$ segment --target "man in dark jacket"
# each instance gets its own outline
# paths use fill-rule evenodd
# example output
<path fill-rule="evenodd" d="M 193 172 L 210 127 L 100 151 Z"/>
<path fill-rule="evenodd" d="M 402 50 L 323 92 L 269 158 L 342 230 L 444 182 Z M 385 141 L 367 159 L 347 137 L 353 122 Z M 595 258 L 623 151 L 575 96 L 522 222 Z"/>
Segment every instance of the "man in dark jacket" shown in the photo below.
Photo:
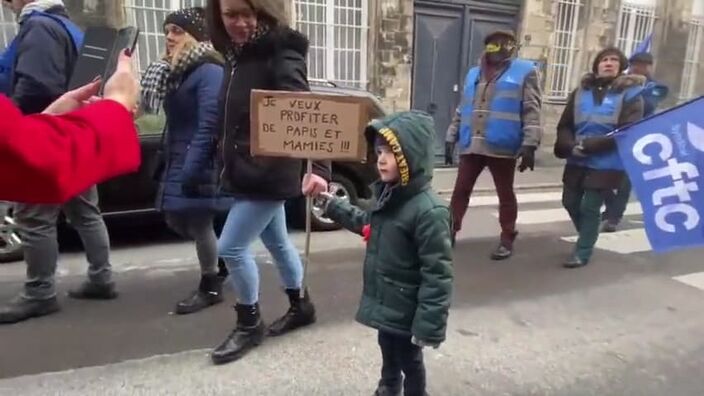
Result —
<path fill-rule="evenodd" d="M 67 90 L 67 80 L 70 76 L 79 51 L 69 31 L 74 26 L 65 26 L 59 18 L 68 19 L 62 0 L 12 0 L 12 8 L 18 16 L 19 30 L 15 41 L 16 47 L 15 60 L 10 80 L 10 96 L 24 114 L 40 113 Z M 35 17 L 32 13 L 45 13 L 58 18 L 44 17 Z"/>
<path fill-rule="evenodd" d="M 631 57 L 629 65 L 629 74 L 646 77 L 645 87 L 642 95 L 644 106 L 644 117 L 648 117 L 654 114 L 658 106 L 668 96 L 669 88 L 663 84 L 656 81 L 652 76 L 653 56 L 649 53 L 637 53 Z M 602 228 L 602 232 L 610 233 L 615 232 L 626 210 L 632 187 L 628 177 L 624 177 L 623 183 L 619 189 L 614 193 L 609 193 L 605 198 L 605 211 L 602 215 L 604 222 Z"/>
<path fill-rule="evenodd" d="M 404 112 L 373 122 L 367 132 L 370 143 L 374 142 L 378 156 L 377 165 L 381 178 L 374 186 L 376 205 L 369 213 L 327 195 L 326 214 L 349 230 L 364 236 L 367 241 L 366 256 L 364 262 L 364 286 L 357 321 L 378 330 L 378 340 L 382 354 L 381 380 L 375 395 L 400 395 L 402 372 L 405 376 L 404 395 L 425 395 L 425 371 L 422 354 L 422 346 L 436 347 L 444 341 L 453 281 L 449 210 L 431 188 L 433 169 L 433 143 L 434 129 L 432 119 L 426 114 L 415 112 Z"/>
<path fill-rule="evenodd" d="M 542 136 L 541 110 L 542 96 L 539 73 L 533 62 L 514 58 L 517 45 L 513 32 L 498 31 L 487 36 L 485 40 L 486 49 L 480 65 L 472 68 L 466 78 L 462 101 L 447 132 L 446 145 L 446 162 L 451 164 L 456 142 L 460 144 L 460 161 L 455 185 L 450 205 L 453 217 L 453 239 L 460 230 L 477 179 L 487 166 L 493 178 L 499 200 L 499 220 L 502 230 L 499 244 L 491 255 L 492 260 L 508 259 L 513 253 L 513 246 L 516 236 L 517 202 L 513 187 L 517 160 L 521 160 L 518 170 L 534 169 L 534 155 Z"/>
<path fill-rule="evenodd" d="M 88 281 L 68 294 L 73 298 L 110 299 L 116 296 L 111 276 L 108 233 L 99 209 L 97 188 L 93 186 L 85 192 L 69 201 L 64 206 L 18 204 L 14 210 L 23 243 L 28 276 L 23 293 L 4 306 L 0 306 L 0 323 L 13 323 L 59 311 L 54 278 L 58 257 L 58 248 L 56 223 L 61 210 L 79 233 L 85 246 L 89 264 Z M 80 29 L 70 21 L 62 0 L 12 0 L 11 4 L 20 25 L 18 34 L 13 44 L 14 58 L 12 64 L 10 97 L 26 115 L 41 112 L 52 102 L 66 92 L 82 39 Z"/>
<path fill-rule="evenodd" d="M 614 138 L 608 134 L 619 127 L 641 119 L 643 113 L 642 86 L 644 77 L 623 74 L 629 62 L 618 48 L 608 48 L 601 51 L 596 57 L 593 64 L 593 72 L 585 76 L 580 86 L 570 96 L 557 128 L 557 138 L 554 149 L 558 158 L 567 159 L 563 177 L 563 204 L 570 216 L 579 235 L 573 255 L 563 265 L 568 268 L 577 268 L 588 264 L 599 234 L 600 210 L 606 195 L 620 186 L 625 175 L 624 169 L 618 154 Z"/>

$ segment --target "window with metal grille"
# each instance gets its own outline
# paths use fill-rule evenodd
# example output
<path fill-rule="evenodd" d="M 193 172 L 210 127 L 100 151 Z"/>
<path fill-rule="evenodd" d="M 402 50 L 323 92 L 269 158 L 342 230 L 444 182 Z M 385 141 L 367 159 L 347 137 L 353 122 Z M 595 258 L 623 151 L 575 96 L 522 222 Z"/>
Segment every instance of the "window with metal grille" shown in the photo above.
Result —
<path fill-rule="evenodd" d="M 362 88 L 366 88 L 367 80 L 368 8 L 368 0 L 294 0 L 295 24 L 298 30 L 307 35 L 310 41 L 310 49 L 308 61 L 309 80 L 323 82 L 330 81 L 338 85 Z"/>
<path fill-rule="evenodd" d="M 636 48 L 653 30 L 656 17 L 656 0 L 624 0 L 621 5 L 617 33 L 617 46 L 624 52 L 627 57 L 631 56 Z"/>
<path fill-rule="evenodd" d="M 165 43 L 162 25 L 165 18 L 170 12 L 178 9 L 196 6 L 205 6 L 207 0 L 125 0 L 125 8 L 128 24 L 139 27 L 141 32 L 138 44 L 136 56 L 139 66 L 140 72 L 144 71 L 150 63 L 160 58 L 165 53 Z"/>
<path fill-rule="evenodd" d="M 17 30 L 17 25 L 14 13 L 9 9 L 0 5 L 0 37 L 2 48 L 3 50 L 10 43 L 16 34 Z"/>
<path fill-rule="evenodd" d="M 704 0 L 701 1 L 695 0 L 694 4 L 695 6 L 692 19 L 689 23 L 689 31 L 686 55 L 680 91 L 680 100 L 685 101 L 694 98 L 696 91 L 698 72 L 701 62 L 701 55 L 704 44 Z"/>
<path fill-rule="evenodd" d="M 567 99 L 572 88 L 571 85 L 575 65 L 574 61 L 577 50 L 577 30 L 580 13 L 583 6 L 583 0 L 558 0 L 555 5 L 554 16 L 556 21 L 555 26 L 547 71 L 547 76 L 546 100 L 559 102 Z"/>

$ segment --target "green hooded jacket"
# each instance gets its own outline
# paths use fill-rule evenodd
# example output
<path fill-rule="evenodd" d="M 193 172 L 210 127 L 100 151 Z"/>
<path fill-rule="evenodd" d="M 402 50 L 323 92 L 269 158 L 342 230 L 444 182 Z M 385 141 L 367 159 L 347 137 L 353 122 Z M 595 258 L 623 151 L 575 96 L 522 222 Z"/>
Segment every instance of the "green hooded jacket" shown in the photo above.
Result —
<path fill-rule="evenodd" d="M 327 216 L 350 230 L 368 238 L 363 275 L 363 292 L 356 319 L 361 323 L 374 328 L 404 336 L 413 336 L 420 341 L 433 345 L 439 344 L 445 340 L 446 327 L 451 298 L 453 276 L 450 231 L 450 213 L 445 203 L 432 191 L 431 182 L 433 173 L 435 128 L 432 119 L 425 113 L 412 111 L 394 114 L 371 123 L 366 131 L 368 140 L 372 142 L 381 134 L 394 152 L 401 176 L 400 182 L 392 186 L 379 181 L 374 184 L 373 188 L 377 201 L 372 211 L 363 211 L 340 200 L 332 200 L 326 208 Z"/>

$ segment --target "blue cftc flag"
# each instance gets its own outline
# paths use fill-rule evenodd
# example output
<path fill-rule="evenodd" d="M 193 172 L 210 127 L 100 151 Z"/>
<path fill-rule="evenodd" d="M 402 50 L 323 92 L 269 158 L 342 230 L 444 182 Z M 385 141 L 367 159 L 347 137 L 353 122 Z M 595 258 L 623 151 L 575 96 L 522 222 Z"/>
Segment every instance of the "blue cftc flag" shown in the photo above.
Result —
<path fill-rule="evenodd" d="M 652 248 L 658 253 L 687 247 L 704 246 L 704 96 L 696 99 L 614 132 L 621 158 L 642 206 L 646 232 Z"/>

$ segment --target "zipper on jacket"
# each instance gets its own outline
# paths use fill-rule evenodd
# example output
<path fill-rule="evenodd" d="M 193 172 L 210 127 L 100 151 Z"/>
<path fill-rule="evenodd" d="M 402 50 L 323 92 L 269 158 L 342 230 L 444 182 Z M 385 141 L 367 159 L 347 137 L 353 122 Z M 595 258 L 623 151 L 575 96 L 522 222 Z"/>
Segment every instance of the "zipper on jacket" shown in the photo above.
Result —
<path fill-rule="evenodd" d="M 226 154 L 226 141 L 228 122 L 229 104 L 230 92 L 234 78 L 237 67 L 234 64 L 232 70 L 228 84 L 227 89 L 225 100 L 223 127 L 223 136 L 222 149 L 223 167 L 219 180 L 221 186 L 223 182 L 223 178 L 225 174 L 227 163 L 225 156 Z"/>

